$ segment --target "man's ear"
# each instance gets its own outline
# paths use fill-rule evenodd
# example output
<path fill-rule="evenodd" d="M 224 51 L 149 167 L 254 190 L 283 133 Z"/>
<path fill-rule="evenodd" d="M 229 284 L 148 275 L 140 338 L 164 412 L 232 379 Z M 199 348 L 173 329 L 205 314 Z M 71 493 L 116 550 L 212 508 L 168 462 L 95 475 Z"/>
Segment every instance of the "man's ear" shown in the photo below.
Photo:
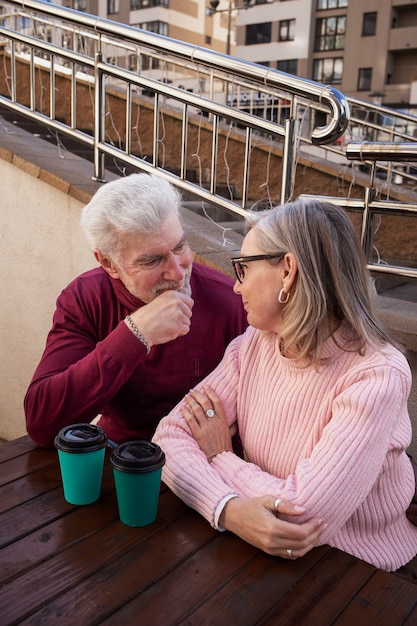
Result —
<path fill-rule="evenodd" d="M 93 253 L 96 259 L 103 268 L 112 278 L 116 279 L 120 278 L 119 271 L 112 259 L 98 250 L 94 250 Z"/>

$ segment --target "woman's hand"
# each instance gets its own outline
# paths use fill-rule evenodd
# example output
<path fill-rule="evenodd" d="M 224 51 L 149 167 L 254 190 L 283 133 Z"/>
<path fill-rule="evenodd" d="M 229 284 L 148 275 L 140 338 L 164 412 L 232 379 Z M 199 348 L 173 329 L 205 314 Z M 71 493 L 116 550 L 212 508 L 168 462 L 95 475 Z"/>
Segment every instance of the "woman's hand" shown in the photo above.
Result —
<path fill-rule="evenodd" d="M 218 454 L 224 451 L 233 451 L 232 438 L 236 431 L 236 425 L 230 429 L 227 423 L 222 403 L 216 393 L 211 388 L 207 387 L 203 392 L 192 390 L 185 398 L 186 404 L 181 407 L 181 411 L 191 430 L 192 435 L 199 445 L 201 449 L 206 455 L 209 462 Z"/>
<path fill-rule="evenodd" d="M 281 519 L 277 516 L 283 514 L 287 517 L 305 514 L 305 508 L 294 506 L 291 502 L 284 500 L 280 501 L 271 496 L 263 496 L 254 498 L 241 498 L 235 497 L 227 502 L 220 516 L 219 525 L 237 535 L 247 542 L 271 555 L 291 559 L 302 556 L 311 550 L 316 544 L 325 526 L 322 520 L 314 519 L 305 523 L 299 524 Z"/>

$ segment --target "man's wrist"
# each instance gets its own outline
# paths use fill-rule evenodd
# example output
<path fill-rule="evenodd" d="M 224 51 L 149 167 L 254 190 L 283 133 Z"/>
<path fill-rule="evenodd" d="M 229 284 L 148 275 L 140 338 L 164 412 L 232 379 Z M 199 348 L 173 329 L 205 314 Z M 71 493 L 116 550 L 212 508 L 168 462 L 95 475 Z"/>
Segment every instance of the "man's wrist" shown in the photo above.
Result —
<path fill-rule="evenodd" d="M 151 347 L 146 339 L 133 321 L 129 314 L 127 315 L 124 320 L 126 324 L 131 331 L 144 346 L 145 346 L 146 350 L 146 354 L 147 356 L 150 352 Z"/>

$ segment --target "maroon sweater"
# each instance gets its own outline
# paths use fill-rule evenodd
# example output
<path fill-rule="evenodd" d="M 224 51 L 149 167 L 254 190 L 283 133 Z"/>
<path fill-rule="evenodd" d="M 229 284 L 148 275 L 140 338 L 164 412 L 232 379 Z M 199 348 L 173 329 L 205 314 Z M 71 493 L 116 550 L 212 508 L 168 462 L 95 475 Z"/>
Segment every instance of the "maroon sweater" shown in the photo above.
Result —
<path fill-rule="evenodd" d="M 151 438 L 158 423 L 188 391 L 217 365 L 230 341 L 245 330 L 247 323 L 240 297 L 232 292 L 233 280 L 213 269 L 194 262 L 191 278 L 192 297 L 194 302 L 190 332 L 184 336 L 162 345 L 153 346 L 147 357 L 145 348 L 123 322 L 125 316 L 144 304 L 129 293 L 120 280 L 114 280 L 100 267 L 79 276 L 63 291 L 58 299 L 52 327 L 48 335 L 45 350 L 28 389 L 24 402 L 28 435 L 40 446 L 51 447 L 58 431 L 68 424 L 91 421 L 97 414 L 102 414 L 100 424 L 105 430 L 109 438 L 118 443 L 135 438 Z"/>

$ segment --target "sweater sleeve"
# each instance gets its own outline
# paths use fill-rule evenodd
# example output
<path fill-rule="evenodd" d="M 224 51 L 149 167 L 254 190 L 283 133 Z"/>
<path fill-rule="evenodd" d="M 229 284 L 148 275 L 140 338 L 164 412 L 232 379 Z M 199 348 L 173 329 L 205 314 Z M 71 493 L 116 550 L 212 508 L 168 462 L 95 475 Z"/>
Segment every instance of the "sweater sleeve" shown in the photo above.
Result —
<path fill-rule="evenodd" d="M 407 401 L 410 385 L 409 376 L 388 364 L 382 367 L 366 369 L 358 373 L 349 373 L 340 384 L 340 391 L 333 400 L 331 418 L 325 427 L 309 458 L 303 458 L 298 461 L 294 472 L 284 478 L 274 476 L 251 463 L 245 463 L 230 453 L 222 453 L 211 462 L 215 470 L 230 487 L 246 497 L 269 494 L 276 494 L 306 508 L 307 513 L 299 521 L 314 517 L 321 517 L 328 524 L 323 541 L 332 536 L 349 518 L 373 489 L 381 473 L 390 474 L 392 459 L 392 448 L 404 449 L 404 443 L 409 437 L 409 420 L 407 410 Z M 402 505 L 404 511 L 409 500 L 405 497 Z M 381 506 L 380 500 L 376 499 L 376 506 Z M 293 445 L 289 442 L 281 445 Z"/>
<path fill-rule="evenodd" d="M 238 488 L 230 487 L 213 465 L 208 463 L 207 458 L 193 438 L 190 430 L 181 413 L 182 400 L 159 424 L 152 440 L 164 450 L 166 457 L 166 462 L 163 468 L 162 478 L 166 485 L 187 504 L 193 508 L 206 518 L 213 527 L 217 527 L 216 516 L 218 505 L 227 501 L 231 497 L 245 495 Z M 195 388 L 200 389 L 207 385 L 215 388 L 224 405 L 229 426 L 236 422 L 236 391 L 239 377 L 238 362 L 239 346 L 243 337 L 237 337 L 228 347 L 222 360 L 215 370 Z"/>
<path fill-rule="evenodd" d="M 124 384 L 138 364 L 145 359 L 145 348 L 128 329 L 123 321 L 117 322 L 115 327 L 103 340 L 99 340 L 97 329 L 79 302 L 74 291 L 66 288 L 58 300 L 52 328 L 48 336 L 45 350 L 27 391 L 24 401 L 27 432 L 37 444 L 44 447 L 52 447 L 57 433 L 62 427 L 71 423 L 91 421 Z"/>

